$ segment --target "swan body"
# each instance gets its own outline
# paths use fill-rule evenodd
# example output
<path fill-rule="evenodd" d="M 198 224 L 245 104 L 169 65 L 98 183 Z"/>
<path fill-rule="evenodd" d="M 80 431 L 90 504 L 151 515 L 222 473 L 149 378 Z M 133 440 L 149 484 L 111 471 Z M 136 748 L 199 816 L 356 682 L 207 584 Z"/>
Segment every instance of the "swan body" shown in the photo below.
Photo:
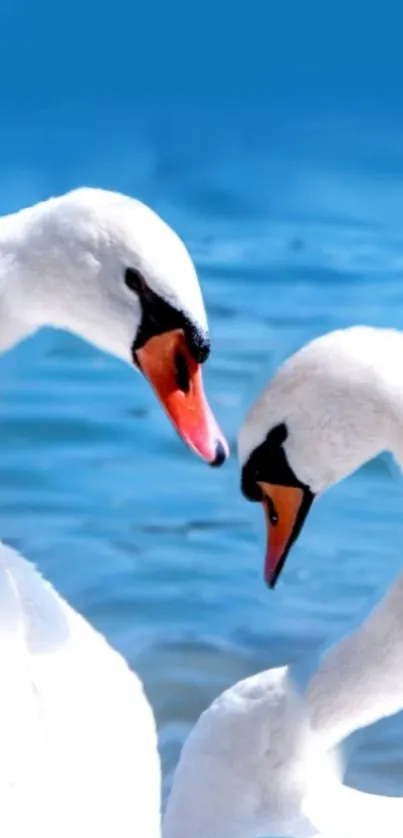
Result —
<path fill-rule="evenodd" d="M 264 672 L 241 681 L 226 691 L 203 713 L 185 742 L 175 774 L 163 822 L 163 838 L 184 838 L 190 834 L 195 838 L 259 838 L 263 836 L 289 836 L 293 838 L 307 838 L 318 834 L 315 824 L 301 811 L 305 792 L 316 779 L 323 791 L 337 773 L 336 763 L 325 752 L 318 737 L 312 734 L 302 698 L 295 688 L 287 666 Z"/>
<path fill-rule="evenodd" d="M 303 810 L 307 817 L 311 818 L 322 835 L 327 838 L 381 838 L 386 835 L 390 838 L 402 838 L 403 798 L 381 796 L 363 792 L 353 789 L 336 782 L 329 790 L 330 794 L 321 797 L 316 791 L 313 797 L 308 791 L 304 801 Z"/>
<path fill-rule="evenodd" d="M 12 549 L 1 544 L 0 551 L 0 668 L 2 675 L 0 698 L 0 831 L 4 838 L 21 838 L 26 835 L 59 836 L 115 835 L 124 836 L 142 835 L 151 838 L 159 837 L 160 773 L 155 722 L 140 681 L 117 652 L 45 582 L 35 568 Z"/>

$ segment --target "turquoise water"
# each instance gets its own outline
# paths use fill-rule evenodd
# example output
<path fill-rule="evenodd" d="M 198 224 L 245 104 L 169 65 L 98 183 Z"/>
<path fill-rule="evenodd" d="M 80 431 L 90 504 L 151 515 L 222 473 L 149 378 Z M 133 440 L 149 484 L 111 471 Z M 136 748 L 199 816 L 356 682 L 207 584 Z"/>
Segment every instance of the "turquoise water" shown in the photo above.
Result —
<path fill-rule="evenodd" d="M 0 536 L 35 562 L 61 593 L 111 640 L 141 674 L 157 714 L 167 784 L 184 737 L 202 710 L 220 690 L 250 673 L 291 660 L 341 632 L 396 575 L 402 565 L 403 490 L 381 458 L 318 501 L 275 592 L 268 591 L 262 582 L 264 531 L 260 510 L 244 501 L 239 492 L 235 442 L 238 426 L 251 401 L 279 361 L 316 333 L 359 322 L 403 328 L 403 127 L 374 118 L 329 113 L 296 115 L 260 108 L 218 107 L 61 108 L 10 120 L 2 137 L 0 211 L 5 212 L 83 183 L 121 190 L 142 198 L 163 214 L 185 240 L 197 264 L 209 314 L 213 348 L 205 370 L 206 387 L 214 410 L 232 445 L 232 459 L 220 470 L 209 470 L 181 445 L 145 382 L 130 369 L 66 334 L 43 331 L 0 360 Z M 403 734 L 400 716 L 369 731 L 352 762 L 349 778 L 367 790 L 402 792 Z"/>

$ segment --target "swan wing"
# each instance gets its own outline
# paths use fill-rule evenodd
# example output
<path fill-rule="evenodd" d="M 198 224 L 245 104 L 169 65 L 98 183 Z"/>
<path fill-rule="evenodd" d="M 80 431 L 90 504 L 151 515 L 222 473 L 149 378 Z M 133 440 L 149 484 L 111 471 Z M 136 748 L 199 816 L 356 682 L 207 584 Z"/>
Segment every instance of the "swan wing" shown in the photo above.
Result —
<path fill-rule="evenodd" d="M 140 681 L 116 650 L 56 593 L 32 566 L 13 550 L 2 545 L 0 549 L 0 667 L 2 675 L 0 694 L 0 834 L 5 838 L 17 838 L 29 834 L 45 836 L 123 836 L 140 835 L 155 838 L 159 835 L 160 770 L 154 717 Z"/>

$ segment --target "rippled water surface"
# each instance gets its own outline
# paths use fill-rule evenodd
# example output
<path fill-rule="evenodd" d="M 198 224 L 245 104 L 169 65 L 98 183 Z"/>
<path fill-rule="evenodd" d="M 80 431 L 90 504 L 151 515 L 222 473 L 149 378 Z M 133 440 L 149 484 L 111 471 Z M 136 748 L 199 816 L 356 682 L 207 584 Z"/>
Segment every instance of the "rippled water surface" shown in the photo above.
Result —
<path fill-rule="evenodd" d="M 180 444 L 145 382 L 131 370 L 67 334 L 43 331 L 0 360 L 0 535 L 38 565 L 61 593 L 111 640 L 141 674 L 158 716 L 165 773 L 168 780 L 184 737 L 202 710 L 220 690 L 248 674 L 292 659 L 342 631 L 376 593 L 395 577 L 402 563 L 402 489 L 381 458 L 324 496 L 316 505 L 274 594 L 262 582 L 264 535 L 260 510 L 246 503 L 239 493 L 235 439 L 244 412 L 278 362 L 310 337 L 338 326 L 360 322 L 403 328 L 402 137 L 399 125 L 380 126 L 377 120 L 324 115 L 296 120 L 260 109 L 176 107 L 113 113 L 44 113 L 27 124 L 10 123 L 2 139 L 2 212 L 80 184 L 98 185 L 138 195 L 159 210 L 184 238 L 197 264 L 209 314 L 213 350 L 205 369 L 205 383 L 213 407 L 232 444 L 232 458 L 224 468 L 210 471 Z M 364 789 L 402 793 L 403 730 L 400 716 L 368 732 L 350 767 L 350 778 Z"/>

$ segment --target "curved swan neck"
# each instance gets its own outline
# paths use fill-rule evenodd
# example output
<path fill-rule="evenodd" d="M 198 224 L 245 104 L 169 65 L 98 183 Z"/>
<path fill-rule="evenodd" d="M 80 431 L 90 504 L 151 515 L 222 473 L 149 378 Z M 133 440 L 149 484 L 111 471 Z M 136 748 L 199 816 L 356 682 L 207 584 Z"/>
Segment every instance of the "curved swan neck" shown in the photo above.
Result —
<path fill-rule="evenodd" d="M 324 736 L 329 747 L 335 745 L 351 733 L 374 722 L 383 717 L 394 714 L 403 708 L 403 691 L 398 674 L 403 669 L 403 573 L 379 604 L 375 606 L 361 626 L 335 645 L 325 656 L 318 670 L 308 685 L 307 696 L 314 728 Z"/>
<path fill-rule="evenodd" d="M 63 314 L 63 298 L 76 270 L 75 260 L 71 256 L 79 243 L 72 233 L 75 228 L 70 226 L 64 237 L 59 218 L 63 197 L 48 200 L 0 218 L 0 351 L 5 350 L 44 325 L 69 326 L 58 321 L 58 311 Z"/>
<path fill-rule="evenodd" d="M 129 293 L 124 281 L 125 267 L 142 263 L 142 249 L 148 228 L 144 220 L 152 216 L 156 239 L 162 222 L 145 207 L 132 199 L 99 190 L 81 189 L 43 202 L 0 219 L 0 350 L 7 348 L 43 325 L 69 330 L 104 350 L 130 363 L 132 345 L 141 320 L 141 308 L 137 294 Z"/>
<path fill-rule="evenodd" d="M 393 585 L 360 626 L 339 642 L 326 654 L 306 690 L 314 727 L 327 738 L 330 747 L 354 731 L 373 723 L 382 717 L 394 714 L 403 708 L 403 692 L 396 676 L 403 665 L 403 574 Z M 372 456 L 382 448 L 390 450 L 399 465 L 403 468 L 403 379 L 401 375 L 401 362 L 403 358 L 403 333 L 393 330 L 358 327 L 346 333 L 346 344 L 350 347 L 351 355 L 362 359 L 361 369 L 352 365 L 351 413 L 348 403 L 344 403 L 345 415 L 340 434 L 346 444 L 347 428 L 355 434 L 357 450 L 364 446 L 373 446 Z M 342 341 L 342 333 L 338 333 L 338 339 Z"/>
<path fill-rule="evenodd" d="M 21 281 L 24 275 L 24 263 L 29 257 L 27 246 L 30 230 L 35 224 L 38 208 L 34 207 L 0 218 L 0 320 L 1 324 L 0 335 L 0 352 L 5 351 L 37 329 L 41 323 L 34 324 L 29 315 L 29 295 L 26 287 L 23 292 Z"/>

